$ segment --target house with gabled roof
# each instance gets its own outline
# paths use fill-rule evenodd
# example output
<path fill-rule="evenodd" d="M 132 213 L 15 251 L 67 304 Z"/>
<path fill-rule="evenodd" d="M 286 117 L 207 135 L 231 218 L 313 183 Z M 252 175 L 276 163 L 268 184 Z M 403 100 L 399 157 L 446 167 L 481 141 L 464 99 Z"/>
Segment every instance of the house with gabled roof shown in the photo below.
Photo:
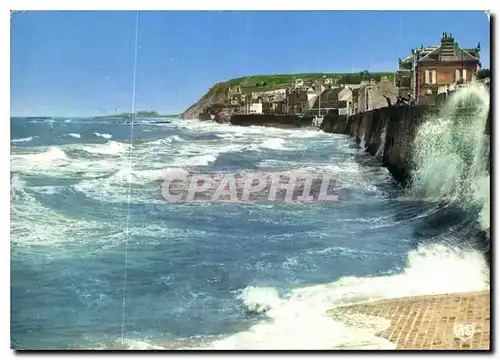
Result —
<path fill-rule="evenodd" d="M 397 77 L 397 85 L 400 89 L 400 95 L 406 96 L 409 92 L 418 103 L 423 103 L 432 104 L 437 96 L 439 87 L 446 85 L 468 83 L 475 81 L 477 74 L 481 68 L 480 57 L 480 45 L 478 44 L 476 48 L 465 49 L 460 47 L 451 34 L 443 33 L 440 45 L 431 46 L 426 48 L 422 47 L 412 50 L 412 54 L 407 58 L 403 60 L 399 58 L 399 67 Z"/>

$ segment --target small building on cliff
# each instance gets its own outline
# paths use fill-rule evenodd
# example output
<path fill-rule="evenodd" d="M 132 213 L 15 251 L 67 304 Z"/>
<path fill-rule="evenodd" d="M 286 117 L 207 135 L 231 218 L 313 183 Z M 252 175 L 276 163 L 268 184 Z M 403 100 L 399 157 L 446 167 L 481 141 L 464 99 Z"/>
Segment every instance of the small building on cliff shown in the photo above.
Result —
<path fill-rule="evenodd" d="M 441 44 L 424 48 L 423 46 L 417 49 L 412 49 L 411 55 L 407 58 L 403 60 L 399 59 L 398 62 L 399 67 L 397 75 L 397 83 L 401 91 L 401 95 L 412 94 L 418 104 L 435 104 L 439 87 L 446 85 L 465 83 L 469 83 L 475 80 L 478 72 L 481 68 L 480 57 L 480 45 L 478 44 L 476 48 L 461 49 L 451 34 L 443 33 L 441 40 Z"/>

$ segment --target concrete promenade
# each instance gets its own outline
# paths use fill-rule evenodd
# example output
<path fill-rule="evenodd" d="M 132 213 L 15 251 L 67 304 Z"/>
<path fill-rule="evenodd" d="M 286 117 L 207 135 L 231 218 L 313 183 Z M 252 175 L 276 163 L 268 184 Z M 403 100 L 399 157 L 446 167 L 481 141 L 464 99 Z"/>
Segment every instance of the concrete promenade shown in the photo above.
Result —
<path fill-rule="evenodd" d="M 391 326 L 378 335 L 396 344 L 398 350 L 490 350 L 490 292 L 486 291 L 476 292 L 410 297 L 377 301 L 367 304 L 354 305 L 335 309 L 329 312 L 334 317 L 336 312 L 349 313 L 360 313 L 385 318 L 391 320 Z M 455 329 L 458 325 L 463 328 L 473 329 L 472 336 L 464 341 L 457 337 Z"/>

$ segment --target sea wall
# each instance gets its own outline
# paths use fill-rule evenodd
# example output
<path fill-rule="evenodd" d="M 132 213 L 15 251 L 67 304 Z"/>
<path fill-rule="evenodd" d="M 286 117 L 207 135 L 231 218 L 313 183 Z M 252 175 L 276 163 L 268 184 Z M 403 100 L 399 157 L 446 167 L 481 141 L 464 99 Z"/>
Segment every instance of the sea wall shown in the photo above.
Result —
<path fill-rule="evenodd" d="M 411 179 L 411 171 L 414 165 L 412 160 L 413 144 L 418 129 L 428 116 L 432 115 L 437 110 L 424 106 L 417 106 L 413 107 L 386 107 L 362 113 L 358 113 L 350 117 L 335 115 L 325 116 L 320 128 L 325 132 L 350 135 L 355 137 L 358 144 L 364 147 L 366 151 L 378 158 L 388 169 L 396 180 L 400 181 L 404 185 L 408 185 Z M 485 250 L 486 262 L 491 263 L 490 240 L 490 229 L 485 229 L 477 238 L 478 245 Z M 489 113 L 485 130 L 485 142 L 488 159 L 490 157 L 490 151 L 489 147 L 490 141 L 491 121 Z"/>
<path fill-rule="evenodd" d="M 386 166 L 395 178 L 405 184 L 410 180 L 410 171 L 412 167 L 411 148 L 418 127 L 424 120 L 429 110 L 428 106 L 417 106 L 415 107 L 387 107 L 356 114 L 348 118 L 343 115 L 333 115 L 325 116 L 320 128 L 325 132 L 344 134 L 355 136 L 357 142 L 365 147 L 368 152 L 381 160 L 384 166 Z"/>
<path fill-rule="evenodd" d="M 280 115 L 258 114 L 234 114 L 231 117 L 230 122 L 232 125 L 247 126 L 265 126 L 288 127 L 299 127 L 312 126 L 313 116 L 305 117 L 300 117 L 296 115 Z"/>

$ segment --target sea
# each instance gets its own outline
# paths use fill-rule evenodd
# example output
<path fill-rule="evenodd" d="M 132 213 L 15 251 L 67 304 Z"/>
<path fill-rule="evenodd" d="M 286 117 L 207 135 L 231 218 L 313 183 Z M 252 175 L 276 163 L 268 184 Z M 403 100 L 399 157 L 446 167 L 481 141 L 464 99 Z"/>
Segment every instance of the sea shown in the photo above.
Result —
<path fill-rule="evenodd" d="M 482 231 L 489 227 L 489 174 L 486 170 L 482 137 L 489 98 L 483 90 L 465 90 L 418 130 L 414 154 L 418 165 L 411 188 L 397 183 L 377 158 L 368 154 L 351 136 L 325 133 L 316 128 L 289 129 L 253 126 L 243 127 L 190 120 L 170 119 L 168 124 L 145 118 L 128 121 L 113 119 L 75 118 L 11 118 L 10 194 L 11 212 L 11 348 L 32 350 L 101 349 L 161 350 L 172 349 L 393 349 L 396 345 L 376 335 L 389 326 L 388 320 L 356 313 L 334 318 L 326 312 L 348 305 L 407 296 L 489 290 L 489 269 L 481 243 Z M 163 198 L 161 174 L 166 169 L 184 169 L 193 173 L 226 173 L 306 170 L 329 173 L 338 186 L 338 201 L 302 203 L 271 202 L 201 203 L 170 203 Z M 466 120 L 457 121 L 452 112 L 465 101 L 475 104 Z"/>

